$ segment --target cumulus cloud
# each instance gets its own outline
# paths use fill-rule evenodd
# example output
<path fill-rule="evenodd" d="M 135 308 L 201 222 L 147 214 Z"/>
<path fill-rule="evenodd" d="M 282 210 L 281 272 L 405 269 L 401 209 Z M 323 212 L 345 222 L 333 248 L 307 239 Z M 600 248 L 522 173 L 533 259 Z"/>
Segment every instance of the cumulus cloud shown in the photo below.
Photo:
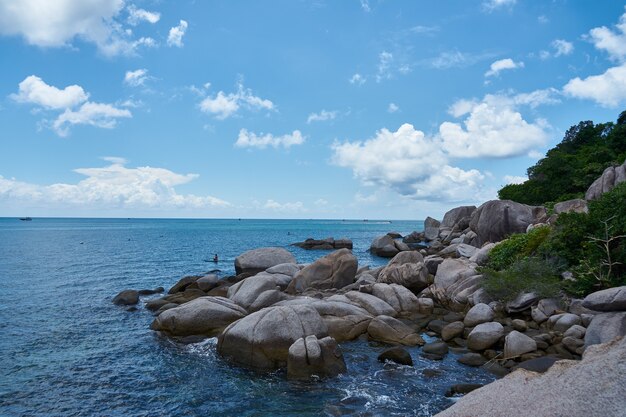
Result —
<path fill-rule="evenodd" d="M 128 85 L 134 87 L 142 86 L 149 78 L 147 69 L 138 69 L 133 71 L 128 71 L 125 73 L 124 82 Z"/>
<path fill-rule="evenodd" d="M 390 68 L 394 58 L 392 53 L 384 51 L 379 54 L 379 61 L 377 69 L 376 80 L 377 82 L 381 82 L 383 80 L 391 78 Z"/>
<path fill-rule="evenodd" d="M 210 196 L 198 196 L 191 194 L 184 195 L 177 192 L 175 187 L 189 182 L 197 178 L 198 174 L 179 174 L 163 168 L 143 167 L 131 168 L 125 167 L 126 161 L 122 158 L 105 158 L 111 165 L 95 168 L 80 168 L 73 171 L 86 177 L 75 184 L 59 183 L 48 185 L 31 184 L 0 176 L 0 201 L 38 206 L 45 208 L 56 205 L 66 207 L 102 210 L 125 209 L 154 209 L 209 208 L 230 206 L 229 202 Z"/>
<path fill-rule="evenodd" d="M 323 109 L 318 113 L 312 113 L 308 116 L 307 120 L 307 124 L 310 124 L 311 122 L 318 121 L 323 121 L 334 120 L 336 117 L 338 113 L 337 111 L 327 111 Z"/>
<path fill-rule="evenodd" d="M 103 128 L 111 128 L 115 127 L 119 118 L 128 118 L 133 116 L 127 108 L 119 108 L 110 104 L 87 101 L 89 94 L 85 92 L 83 88 L 77 85 L 72 85 L 61 89 L 47 84 L 39 77 L 32 75 L 23 80 L 19 85 L 18 93 L 9 95 L 14 100 L 21 103 L 34 105 L 45 110 L 57 111 L 64 110 L 49 126 L 60 136 L 68 136 L 70 126 L 83 124 Z"/>
<path fill-rule="evenodd" d="M 237 82 L 237 91 L 233 93 L 225 93 L 221 90 L 215 95 L 205 97 L 199 104 L 201 111 L 213 115 L 218 119 L 223 120 L 236 114 L 241 107 L 251 110 L 274 110 L 276 105 L 271 101 L 254 95 L 250 89 L 245 88 L 242 81 Z M 195 89 L 201 95 L 205 94 L 203 90 Z"/>
<path fill-rule="evenodd" d="M 399 110 L 399 106 L 398 106 L 394 103 L 389 103 L 387 110 L 390 113 L 394 113 L 398 111 Z"/>
<path fill-rule="evenodd" d="M 594 75 L 582 79 L 578 77 L 571 80 L 565 85 L 563 89 L 564 93 L 572 97 L 583 99 L 590 99 L 605 107 L 617 107 L 626 100 L 626 63 L 619 66 L 610 68 L 600 75 Z"/>
<path fill-rule="evenodd" d="M 274 148 L 282 147 L 288 150 L 291 146 L 303 144 L 306 139 L 299 130 L 294 130 L 291 134 L 287 134 L 280 136 L 275 136 L 271 134 L 264 134 L 262 133 L 258 135 L 245 129 L 241 129 L 237 140 L 235 143 L 235 147 L 246 148 L 253 148 L 264 149 L 270 146 Z"/>
<path fill-rule="evenodd" d="M 506 184 L 521 184 L 527 181 L 529 179 L 525 176 L 519 176 L 505 175 L 503 178 Z"/>
<path fill-rule="evenodd" d="M 612 60 L 619 61 L 624 61 L 626 58 L 626 12 L 620 16 L 619 23 L 615 25 L 616 29 L 615 31 L 605 26 L 598 27 L 590 30 L 588 37 L 597 49 L 606 51 Z"/>
<path fill-rule="evenodd" d="M 46 0 L 0 0 L 0 34 L 11 36 L 22 36 L 29 44 L 44 47 L 59 47 L 71 45 L 73 40 L 78 39 L 95 44 L 103 55 L 111 56 L 121 54 L 134 54 L 138 48 L 143 46 L 150 47 L 157 45 L 153 38 L 145 37 L 136 40 L 132 38 L 132 32 L 124 29 L 118 18 L 124 7 L 124 0 L 91 0 L 87 1 L 61 0 L 52 1 Z"/>
<path fill-rule="evenodd" d="M 498 9 L 515 6 L 514 5 L 516 4 L 517 0 L 484 0 L 482 4 L 484 10 L 488 12 L 492 12 Z"/>
<path fill-rule="evenodd" d="M 520 61 L 521 62 L 516 62 L 509 58 L 498 60 L 490 64 L 490 69 L 485 73 L 485 77 L 489 77 L 498 76 L 501 71 L 522 68 L 524 67 L 524 63 Z"/>
<path fill-rule="evenodd" d="M 183 41 L 182 41 L 188 27 L 188 23 L 184 20 L 180 20 L 178 25 L 170 29 L 167 40 L 167 45 L 170 46 L 183 47 Z"/>
<path fill-rule="evenodd" d="M 356 73 L 349 79 L 349 83 L 361 86 L 362 85 L 366 82 L 366 78 L 361 75 L 362 74 Z"/>
<path fill-rule="evenodd" d="M 574 51 L 574 47 L 573 43 L 561 39 L 557 39 L 552 42 L 552 46 L 555 50 L 555 57 L 558 57 L 564 55 L 569 55 Z"/>
<path fill-rule="evenodd" d="M 132 25 L 135 26 L 145 21 L 146 22 L 153 24 L 157 23 L 160 19 L 161 15 L 157 12 L 152 12 L 140 9 L 133 5 L 129 5 L 127 9 L 128 15 L 127 22 Z"/>

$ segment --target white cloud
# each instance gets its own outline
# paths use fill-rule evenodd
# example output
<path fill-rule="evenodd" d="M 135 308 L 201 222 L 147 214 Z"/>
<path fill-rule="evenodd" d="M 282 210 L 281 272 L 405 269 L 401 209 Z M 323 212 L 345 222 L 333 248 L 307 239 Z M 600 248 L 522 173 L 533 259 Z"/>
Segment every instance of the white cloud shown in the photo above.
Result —
<path fill-rule="evenodd" d="M 626 59 L 626 12 L 620 16 L 619 22 L 616 26 L 616 32 L 604 26 L 595 28 L 590 30 L 589 34 L 589 38 L 596 48 L 607 52 L 610 58 L 616 61 L 622 61 Z"/>
<path fill-rule="evenodd" d="M 514 6 L 516 4 L 517 0 L 484 0 L 482 4 L 484 10 L 490 12 L 494 11 L 501 8 Z"/>
<path fill-rule="evenodd" d="M 310 124 L 311 122 L 318 121 L 323 121 L 334 120 L 336 117 L 338 113 L 337 111 L 327 111 L 323 109 L 318 113 L 312 113 L 308 116 L 307 120 L 307 124 Z"/>
<path fill-rule="evenodd" d="M 305 208 L 303 203 L 299 201 L 293 202 L 280 203 L 274 200 L 270 199 L 261 207 L 264 209 L 281 212 L 295 213 L 308 211 Z"/>
<path fill-rule="evenodd" d="M 188 27 L 188 23 L 184 20 L 180 20 L 179 25 L 171 28 L 168 35 L 167 42 L 168 46 L 175 46 L 180 48 L 184 45 L 182 39 L 185 34 Z"/>
<path fill-rule="evenodd" d="M 124 82 L 130 86 L 136 87 L 144 85 L 145 81 L 149 79 L 149 76 L 147 75 L 148 71 L 147 69 L 138 69 L 133 71 L 128 71 L 125 73 Z"/>
<path fill-rule="evenodd" d="M 490 53 L 484 53 L 476 54 L 461 52 L 456 50 L 455 50 L 441 52 L 437 57 L 426 59 L 421 61 L 421 65 L 426 65 L 436 69 L 441 69 L 460 68 L 467 67 L 485 59 L 488 59 L 494 56 Z"/>
<path fill-rule="evenodd" d="M 220 90 L 215 96 L 205 97 L 199 104 L 201 111 L 215 115 L 216 118 L 222 120 L 235 115 L 242 106 L 250 110 L 274 110 L 275 106 L 272 101 L 255 96 L 250 89 L 245 88 L 242 81 L 237 82 L 237 92 L 227 94 Z M 196 88 L 195 93 L 204 94 L 204 90 Z M 204 88 L 208 88 L 206 84 Z"/>
<path fill-rule="evenodd" d="M 129 15 L 127 21 L 131 25 L 135 26 L 144 21 L 153 24 L 157 23 L 160 19 L 160 13 L 147 11 L 143 9 L 139 9 L 133 5 L 129 5 L 127 9 Z"/>
<path fill-rule="evenodd" d="M 18 1 L 6 0 L 0 0 L 0 34 L 12 36 L 22 36 L 28 44 L 44 47 L 61 47 L 70 45 L 77 38 L 95 44 L 103 55 L 111 56 L 121 54 L 134 54 L 137 48 L 141 46 L 154 46 L 155 42 L 152 38 L 146 37 L 135 40 L 131 38 L 131 32 L 125 30 L 117 18 L 124 7 L 124 0 L 90 0 L 86 1 L 66 0 L 22 0 Z"/>
<path fill-rule="evenodd" d="M 525 176 L 519 176 L 505 175 L 503 178 L 506 184 L 521 184 L 527 181 L 529 179 Z"/>
<path fill-rule="evenodd" d="M 49 109 L 63 109 L 75 106 L 87 100 L 89 96 L 79 85 L 71 85 L 61 89 L 47 84 L 38 76 L 32 75 L 25 78 L 19 85 L 19 90 L 17 94 L 11 94 L 10 97 L 17 102 L 32 104 Z"/>
<path fill-rule="evenodd" d="M 561 39 L 557 39 L 552 42 L 552 47 L 556 50 L 555 54 L 555 58 L 563 55 L 569 55 L 573 52 L 574 48 L 574 47 L 573 43 Z"/>
<path fill-rule="evenodd" d="M 291 134 L 287 134 L 280 136 L 275 136 L 271 134 L 262 134 L 258 135 L 245 129 L 241 129 L 237 140 L 235 143 L 235 147 L 246 148 L 253 148 L 264 149 L 270 146 L 276 148 L 282 147 L 288 150 L 291 146 L 303 144 L 306 138 L 301 133 L 299 130 L 294 130 Z"/>
<path fill-rule="evenodd" d="M 394 113 L 398 111 L 399 110 L 399 106 L 398 106 L 394 103 L 389 103 L 387 111 L 390 113 Z"/>
<path fill-rule="evenodd" d="M 512 96 L 496 95 L 487 95 L 481 101 L 463 100 L 450 106 L 452 115 L 456 117 L 468 116 L 462 123 L 443 122 L 439 128 L 439 135 L 442 141 L 443 148 L 450 156 L 462 158 L 493 157 L 497 158 L 519 156 L 538 146 L 542 146 L 548 138 L 548 131 L 549 126 L 545 120 L 539 119 L 533 122 L 527 122 L 517 110 L 520 105 L 537 105 L 543 100 L 544 104 L 549 102 L 538 93 L 535 98 L 532 92 L 525 95 Z"/>
<path fill-rule="evenodd" d="M 38 185 L 0 177 L 0 202 L 10 202 L 22 205 L 33 205 L 45 208 L 56 206 L 99 210 L 128 209 L 168 209 L 213 208 L 230 206 L 229 202 L 210 196 L 198 196 L 191 194 L 184 195 L 176 192 L 176 186 L 188 183 L 197 178 L 198 174 L 179 174 L 163 168 L 142 167 L 128 168 L 124 166 L 126 162 L 123 158 L 108 157 L 109 166 L 96 168 L 81 168 L 73 171 L 87 177 L 75 184 L 59 183 L 48 185 Z"/>
<path fill-rule="evenodd" d="M 552 56 L 550 52 L 546 50 L 541 50 L 539 53 L 539 58 L 542 60 L 546 60 L 550 58 Z"/>
<path fill-rule="evenodd" d="M 433 26 L 417 25 L 410 28 L 409 31 L 416 34 L 433 34 L 439 31 L 441 29 L 437 26 Z"/>
<path fill-rule="evenodd" d="M 355 177 L 362 181 L 364 185 L 372 185 L 390 188 L 403 195 L 418 199 L 452 201 L 462 201 L 468 199 L 475 199 L 480 182 L 485 177 L 477 170 L 465 171 L 448 165 L 448 160 L 437 141 L 426 137 L 423 132 L 416 130 L 409 124 L 404 124 L 395 133 L 384 128 L 378 132 L 375 137 L 362 142 L 334 143 L 332 162 L 338 166 L 351 168 Z"/>
<path fill-rule="evenodd" d="M 539 23 L 544 24 L 546 24 L 550 22 L 550 21 L 548 17 L 544 15 L 539 15 L 537 19 Z"/>
<path fill-rule="evenodd" d="M 349 81 L 351 84 L 362 85 L 366 82 L 366 78 L 361 75 L 362 74 L 356 73 L 349 79 Z"/>
<path fill-rule="evenodd" d="M 360 0 L 360 4 L 363 11 L 369 13 L 371 10 L 371 6 L 370 8 L 369 1 L 367 0 Z"/>
<path fill-rule="evenodd" d="M 626 99 L 626 63 L 619 66 L 610 68 L 600 75 L 595 75 L 582 79 L 578 77 L 571 80 L 563 87 L 564 93 L 570 96 L 582 99 L 590 99 L 605 107 L 616 107 L 623 103 Z"/>
<path fill-rule="evenodd" d="M 393 60 L 393 54 L 386 51 L 384 51 L 379 54 L 379 61 L 377 69 L 376 82 L 380 82 L 385 79 L 390 79 L 391 77 L 390 67 Z"/>
<path fill-rule="evenodd" d="M 498 76 L 501 71 L 522 68 L 524 67 L 524 63 L 520 61 L 521 62 L 516 62 L 509 58 L 498 60 L 490 64 L 490 69 L 485 73 L 485 77 L 489 77 Z"/>
<path fill-rule="evenodd" d="M 69 127 L 76 125 L 89 125 L 101 128 L 106 128 L 110 129 L 116 127 L 118 118 L 129 118 L 133 116 L 128 109 L 121 109 L 109 104 L 102 103 L 86 102 L 77 110 L 66 109 L 63 113 L 59 115 L 52 125 L 52 127 L 59 136 L 67 136 L 69 133 Z"/>
<path fill-rule="evenodd" d="M 560 103 L 559 95 L 560 95 L 559 91 L 554 88 L 548 88 L 546 89 L 536 90 L 529 93 L 521 93 L 513 96 L 512 99 L 516 105 L 526 105 L 534 109 L 540 105 L 549 104 L 555 104 Z"/>
<path fill-rule="evenodd" d="M 313 203 L 317 206 L 324 207 L 322 206 L 326 206 L 330 203 L 328 201 L 322 198 L 318 199 Z"/>

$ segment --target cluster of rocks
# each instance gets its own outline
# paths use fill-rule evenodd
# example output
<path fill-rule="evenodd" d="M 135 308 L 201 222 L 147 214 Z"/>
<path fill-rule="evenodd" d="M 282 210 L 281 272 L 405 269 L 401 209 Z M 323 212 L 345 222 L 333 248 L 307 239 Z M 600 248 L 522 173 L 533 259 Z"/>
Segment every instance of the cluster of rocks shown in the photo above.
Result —
<path fill-rule="evenodd" d="M 335 239 L 333 237 L 329 237 L 321 240 L 317 239 L 309 238 L 304 241 L 300 242 L 293 243 L 292 245 L 308 250 L 325 250 L 342 249 L 344 248 L 349 249 L 353 248 L 353 241 L 347 238 Z"/>

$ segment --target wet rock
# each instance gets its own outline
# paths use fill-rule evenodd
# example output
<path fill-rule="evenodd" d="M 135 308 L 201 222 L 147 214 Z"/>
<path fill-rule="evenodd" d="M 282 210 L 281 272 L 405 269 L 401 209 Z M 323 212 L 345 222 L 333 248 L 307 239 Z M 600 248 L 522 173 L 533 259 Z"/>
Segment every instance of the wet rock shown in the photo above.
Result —
<path fill-rule="evenodd" d="M 179 292 L 183 292 L 186 288 L 200 278 L 200 276 L 186 276 L 182 278 L 168 290 L 168 294 L 174 294 Z"/>
<path fill-rule="evenodd" d="M 437 357 L 436 361 L 437 360 L 441 360 L 447 354 L 449 350 L 447 344 L 443 342 L 433 342 L 425 344 L 422 348 L 422 352 Z"/>
<path fill-rule="evenodd" d="M 588 295 L 584 300 L 582 304 L 586 308 L 597 311 L 626 311 L 626 286 L 621 286 L 598 291 Z"/>
<path fill-rule="evenodd" d="M 423 339 L 412 329 L 405 324 L 394 318 L 387 316 L 378 316 L 371 321 L 367 330 L 370 339 L 384 343 L 395 344 L 400 344 L 409 346 L 422 345 L 424 344 Z"/>
<path fill-rule="evenodd" d="M 485 385 L 483 384 L 456 384 L 448 388 L 445 394 L 446 397 L 451 397 L 457 395 L 465 395 Z"/>
<path fill-rule="evenodd" d="M 333 377 L 346 371 L 346 365 L 342 354 L 335 340 L 329 336 L 319 339 L 314 335 L 310 335 L 305 338 L 300 338 L 293 343 L 289 348 L 288 352 L 287 371 L 288 377 L 294 379 L 308 379 L 312 376 L 323 377 Z"/>
<path fill-rule="evenodd" d="M 490 322 L 488 323 L 483 323 L 476 326 L 470 333 L 468 337 L 468 348 L 477 351 L 485 350 L 497 343 L 504 333 L 504 328 L 499 322 Z"/>
<path fill-rule="evenodd" d="M 382 362 L 389 361 L 402 365 L 413 366 L 413 362 L 411 356 L 407 350 L 403 348 L 399 347 L 393 347 L 382 352 L 378 357 L 378 361 Z"/>
<path fill-rule="evenodd" d="M 448 323 L 442 320 L 436 319 L 429 321 L 427 328 L 438 334 L 441 334 L 443 329 Z"/>
<path fill-rule="evenodd" d="M 321 289 L 338 288 L 342 288 L 354 282 L 358 266 L 356 257 L 347 249 L 340 249 L 325 256 L 308 265 L 295 275 L 287 288 L 286 292 L 293 294 L 301 292 L 309 288 Z"/>
<path fill-rule="evenodd" d="M 292 254 L 283 248 L 273 247 L 267 247 L 265 248 L 260 248 L 248 251 L 238 256 L 235 260 L 235 266 L 236 274 L 247 273 L 255 274 L 263 271 L 276 265 L 287 263 L 295 264 L 296 260 Z"/>
<path fill-rule="evenodd" d="M 163 293 L 165 291 L 163 287 L 158 287 L 154 289 L 146 289 L 138 290 L 138 294 L 141 296 L 146 295 L 151 295 Z"/>
<path fill-rule="evenodd" d="M 125 290 L 120 292 L 113 298 L 112 302 L 117 305 L 136 305 L 139 301 L 139 295 L 137 290 Z"/>

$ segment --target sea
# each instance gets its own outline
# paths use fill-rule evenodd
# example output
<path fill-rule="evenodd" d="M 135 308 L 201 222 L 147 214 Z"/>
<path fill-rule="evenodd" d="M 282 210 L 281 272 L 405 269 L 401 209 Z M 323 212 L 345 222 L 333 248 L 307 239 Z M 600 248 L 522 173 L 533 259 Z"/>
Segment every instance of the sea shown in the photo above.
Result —
<path fill-rule="evenodd" d="M 423 228 L 423 221 L 192 219 L 125 219 L 35 218 L 30 222 L 13 218 L 0 218 L 0 416 L 424 416 L 431 416 L 451 405 L 454 400 L 443 396 L 449 386 L 459 383 L 488 383 L 495 378 L 485 371 L 460 365 L 452 352 L 442 362 L 421 358 L 419 347 L 407 347 L 414 361 L 414 367 L 378 363 L 377 357 L 386 347 L 361 340 L 340 344 L 349 370 L 336 378 L 299 382 L 288 380 L 283 370 L 263 375 L 230 365 L 216 354 L 216 339 L 184 345 L 159 336 L 148 328 L 154 317 L 143 305 L 154 296 L 143 297 L 136 312 L 112 304 L 111 299 L 123 289 L 169 288 L 183 276 L 202 274 L 217 269 L 222 277 L 234 274 L 234 258 L 246 250 L 273 245 L 290 250 L 300 263 L 309 263 L 328 252 L 308 251 L 290 245 L 307 238 L 346 237 L 352 239 L 359 266 L 380 266 L 389 260 L 372 256 L 367 250 L 375 237 L 393 230 L 404 235 Z M 220 261 L 216 264 L 211 261 L 216 253 Z"/>

